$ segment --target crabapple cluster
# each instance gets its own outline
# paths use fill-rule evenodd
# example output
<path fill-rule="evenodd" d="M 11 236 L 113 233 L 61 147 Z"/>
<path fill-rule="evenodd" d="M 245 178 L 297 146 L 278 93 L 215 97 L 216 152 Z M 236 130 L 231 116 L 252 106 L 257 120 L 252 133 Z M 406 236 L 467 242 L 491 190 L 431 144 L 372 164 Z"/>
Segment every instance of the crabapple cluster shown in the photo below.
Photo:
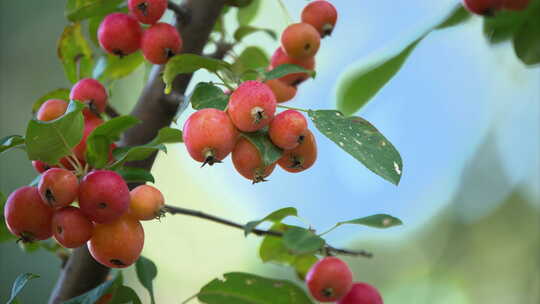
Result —
<path fill-rule="evenodd" d="M 497 12 L 501 10 L 508 10 L 519 11 L 524 10 L 528 7 L 530 0 L 463 0 L 465 8 L 471 12 L 475 14 L 486 16 L 493 16 Z"/>
<path fill-rule="evenodd" d="M 230 154 L 235 168 L 244 177 L 251 180 L 255 183 L 263 181 L 272 173 L 277 164 L 286 171 L 294 173 L 301 172 L 309 168 L 315 163 L 317 156 L 317 148 L 315 138 L 309 129 L 306 118 L 299 111 L 290 109 L 276 114 L 277 104 L 292 100 L 297 92 L 297 86 L 310 77 L 307 73 L 293 73 L 277 79 L 268 80 L 264 82 L 251 80 L 243 82 L 233 91 L 228 93 L 230 97 L 226 110 L 204 109 L 197 111 L 188 118 L 183 127 L 184 141 L 191 157 L 196 161 L 211 165 L 220 162 Z M 307 5 L 302 12 L 302 22 L 289 25 L 281 35 L 281 45 L 273 54 L 268 70 L 272 70 L 283 64 L 294 64 L 312 71 L 315 67 L 315 56 L 320 46 L 320 39 L 331 34 L 337 20 L 337 12 L 333 5 L 325 0 L 317 0 Z M 283 150 L 283 155 L 276 163 L 266 164 L 255 144 L 251 141 L 249 135 L 252 131 L 263 135 L 277 147 Z"/>
<path fill-rule="evenodd" d="M 325 303 L 328 302 L 335 302 L 338 304 L 383 304 L 382 298 L 377 289 L 367 283 L 353 282 L 353 275 L 350 269 L 346 263 L 340 259 L 335 257 L 326 257 L 315 263 L 310 269 L 306 277 L 306 284 L 310 293 L 317 301 Z"/>
<path fill-rule="evenodd" d="M 121 13 L 113 13 L 106 16 L 100 25 L 98 31 L 98 39 L 101 46 L 108 53 L 122 57 L 133 53 L 141 49 L 144 56 L 148 61 L 154 64 L 165 64 L 172 57 L 181 51 L 183 42 L 179 33 L 175 27 L 167 23 L 162 22 L 158 22 L 167 8 L 168 0 L 128 0 L 129 14 Z M 143 30 L 140 23 L 150 25 L 147 29 Z"/>

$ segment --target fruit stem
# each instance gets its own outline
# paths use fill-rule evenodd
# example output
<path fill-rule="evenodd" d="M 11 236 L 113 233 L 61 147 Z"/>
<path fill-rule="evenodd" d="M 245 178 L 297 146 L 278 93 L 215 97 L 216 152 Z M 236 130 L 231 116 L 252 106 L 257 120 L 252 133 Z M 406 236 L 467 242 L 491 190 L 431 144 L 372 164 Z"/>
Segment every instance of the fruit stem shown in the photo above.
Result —
<path fill-rule="evenodd" d="M 280 105 L 277 105 L 278 108 L 282 108 L 286 109 L 295 110 L 307 113 L 311 110 L 307 109 L 304 109 L 292 107 Z"/>

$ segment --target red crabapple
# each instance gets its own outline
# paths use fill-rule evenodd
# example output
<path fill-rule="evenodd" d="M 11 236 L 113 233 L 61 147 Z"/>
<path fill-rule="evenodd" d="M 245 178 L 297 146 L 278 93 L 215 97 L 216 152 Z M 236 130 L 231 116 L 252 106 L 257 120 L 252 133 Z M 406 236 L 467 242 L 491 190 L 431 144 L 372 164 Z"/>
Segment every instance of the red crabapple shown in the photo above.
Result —
<path fill-rule="evenodd" d="M 308 70 L 313 70 L 315 67 L 315 57 L 310 57 L 306 59 L 296 59 L 288 56 L 281 47 L 278 47 L 272 56 L 270 64 L 270 71 L 278 66 L 285 64 L 292 64 L 300 66 Z M 309 78 L 309 75 L 306 73 L 292 73 L 294 74 L 289 74 L 278 79 L 289 85 L 296 86 Z"/>
<path fill-rule="evenodd" d="M 312 25 L 320 34 L 322 38 L 323 37 L 331 35 L 336 23 L 338 15 L 337 11 L 333 5 L 329 2 L 325 0 L 318 0 L 309 3 L 303 10 L 301 17 L 302 22 Z"/>
<path fill-rule="evenodd" d="M 298 59 L 306 59 L 315 56 L 320 46 L 320 34 L 312 25 L 305 23 L 297 23 L 289 26 L 283 31 L 281 38 L 281 44 L 286 54 L 290 57 Z"/>
<path fill-rule="evenodd" d="M 148 185 L 141 185 L 130 191 L 130 203 L 129 212 L 131 216 L 139 220 L 152 220 L 157 218 L 161 215 L 162 209 L 164 205 L 164 198 L 161 192 L 156 188 L 152 186 Z"/>
<path fill-rule="evenodd" d="M 89 114 L 96 113 L 94 114 L 104 113 L 107 103 L 108 96 L 105 87 L 98 81 L 94 79 L 90 78 L 85 78 L 78 81 L 72 88 L 70 94 L 70 99 L 79 101 L 83 102 L 88 105 L 89 108 L 84 109 L 85 116 Z"/>
<path fill-rule="evenodd" d="M 264 83 L 257 81 L 246 81 L 241 84 L 231 95 L 227 110 L 230 117 L 235 126 L 240 130 L 246 132 L 251 132 L 259 130 L 268 125 L 273 118 L 276 110 L 276 99 L 271 89 Z"/>
<path fill-rule="evenodd" d="M 235 145 L 238 135 L 238 131 L 229 117 L 224 111 L 211 108 L 207 108 L 198 111 L 192 114 L 185 123 L 183 129 L 183 137 L 187 150 L 193 159 L 204 164 L 212 165 L 215 163 L 220 162 L 231 153 Z"/>
<path fill-rule="evenodd" d="M 335 304 L 383 304 L 383 300 L 378 290 L 374 287 L 366 283 L 362 283 L 354 283 L 350 291 L 342 298 Z"/>
<path fill-rule="evenodd" d="M 41 161 L 37 160 L 36 161 L 32 161 L 32 165 L 34 168 L 38 173 L 42 173 L 50 169 L 50 168 L 54 168 L 58 166 L 52 166 Z"/>
<path fill-rule="evenodd" d="M 311 131 L 307 130 L 303 141 L 295 148 L 291 150 L 285 150 L 283 156 L 278 160 L 278 164 L 285 170 L 292 173 L 298 173 L 308 169 L 314 164 L 317 158 L 317 148 L 315 138 Z"/>
<path fill-rule="evenodd" d="M 37 119 L 41 121 L 51 121 L 56 119 L 62 116 L 66 111 L 68 104 L 66 101 L 58 99 L 50 99 L 43 103 L 40 107 L 37 113 Z"/>
<path fill-rule="evenodd" d="M 53 214 L 53 209 L 43 202 L 36 187 L 24 186 L 11 193 L 7 199 L 4 209 L 4 216 L 7 227 L 11 233 L 19 237 L 24 242 L 30 242 L 36 240 L 44 240 L 50 238 L 52 234 L 51 226 Z"/>
<path fill-rule="evenodd" d="M 168 0 L 128 0 L 128 6 L 130 13 L 136 17 L 139 22 L 146 24 L 153 24 L 157 22 L 164 14 L 168 4 Z"/>
<path fill-rule="evenodd" d="M 465 8 L 471 12 L 479 15 L 488 16 L 492 16 L 494 13 L 502 8 L 503 2 L 505 0 L 463 0 Z"/>
<path fill-rule="evenodd" d="M 503 0 L 503 5 L 504 9 L 511 10 L 519 11 L 524 10 L 527 8 L 530 2 L 530 0 Z"/>
<path fill-rule="evenodd" d="M 92 222 L 84 215 L 80 209 L 72 206 L 68 206 L 60 209 L 54 213 L 52 221 L 52 228 L 55 238 L 59 244 L 66 248 L 76 248 L 83 245 L 91 238 L 94 226 Z"/>
<path fill-rule="evenodd" d="M 351 289 L 353 276 L 351 271 L 347 264 L 340 259 L 335 257 L 327 257 L 320 260 L 313 265 L 306 276 L 306 284 L 312 296 L 317 300 L 321 302 L 335 302 L 347 294 Z"/>
<path fill-rule="evenodd" d="M 268 133 L 269 133 L 270 138 L 275 145 L 283 149 L 288 150 L 296 148 L 305 139 L 307 127 L 307 122 L 304 116 L 299 112 L 295 110 L 287 110 L 276 115 L 270 124 Z"/>
<path fill-rule="evenodd" d="M 113 221 L 117 219 L 121 216 L 128 210 L 130 199 L 129 190 L 127 184 L 118 173 L 106 170 L 95 170 L 86 175 L 82 180 L 79 187 L 79 205 L 82 212 L 91 220 L 98 223 L 105 223 Z"/>
<path fill-rule="evenodd" d="M 76 200 L 78 193 L 79 185 L 77 177 L 71 171 L 60 168 L 51 168 L 42 174 L 41 178 L 38 185 L 38 190 L 43 201 L 53 208 L 61 208 L 69 205 Z"/>
<path fill-rule="evenodd" d="M 297 88 L 295 86 L 291 85 L 290 85 L 279 79 L 271 79 L 273 80 L 268 80 L 265 82 L 272 91 L 274 94 L 276 98 L 276 102 L 281 103 L 288 101 L 294 98 L 297 92 Z"/>
<path fill-rule="evenodd" d="M 90 118 L 88 117 L 84 122 L 83 136 L 80 142 L 73 148 L 73 152 L 81 164 L 84 165 L 86 162 L 85 154 L 86 152 L 86 144 L 88 137 L 92 132 L 96 128 L 102 124 L 103 124 L 103 119 L 95 117 Z"/>
<path fill-rule="evenodd" d="M 236 169 L 241 175 L 247 179 L 252 180 L 253 183 L 261 182 L 272 173 L 275 167 L 275 163 L 268 166 L 265 166 L 258 149 L 248 140 L 242 137 L 238 141 L 232 153 L 232 160 Z"/>
<path fill-rule="evenodd" d="M 105 266 L 113 268 L 124 268 L 130 266 L 139 258 L 144 245 L 144 231 L 142 226 L 139 221 L 127 214 L 109 223 L 95 225 L 91 239 L 87 242 L 89 251 L 94 259 Z"/>
<path fill-rule="evenodd" d="M 98 29 L 98 39 L 101 46 L 106 52 L 122 57 L 133 53 L 139 49 L 142 35 L 142 30 L 136 18 L 130 15 L 122 13 L 112 13 L 105 17 Z"/>
<path fill-rule="evenodd" d="M 154 64 L 165 64 L 170 58 L 179 53 L 180 53 L 183 43 L 180 35 L 175 27 L 166 23 L 156 23 L 144 31 L 141 42 L 141 47 L 144 57 L 150 62 Z"/>

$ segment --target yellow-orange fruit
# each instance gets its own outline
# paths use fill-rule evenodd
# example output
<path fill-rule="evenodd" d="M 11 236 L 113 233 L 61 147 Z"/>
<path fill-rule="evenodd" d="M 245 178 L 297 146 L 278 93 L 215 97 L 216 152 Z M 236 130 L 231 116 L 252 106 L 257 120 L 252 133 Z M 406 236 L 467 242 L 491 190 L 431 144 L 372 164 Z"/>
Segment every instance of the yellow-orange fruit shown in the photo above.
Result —
<path fill-rule="evenodd" d="M 305 23 L 296 23 L 287 27 L 282 34 L 281 41 L 282 46 L 287 55 L 293 58 L 300 59 L 306 59 L 315 56 L 320 46 L 320 34 L 312 25 Z"/>

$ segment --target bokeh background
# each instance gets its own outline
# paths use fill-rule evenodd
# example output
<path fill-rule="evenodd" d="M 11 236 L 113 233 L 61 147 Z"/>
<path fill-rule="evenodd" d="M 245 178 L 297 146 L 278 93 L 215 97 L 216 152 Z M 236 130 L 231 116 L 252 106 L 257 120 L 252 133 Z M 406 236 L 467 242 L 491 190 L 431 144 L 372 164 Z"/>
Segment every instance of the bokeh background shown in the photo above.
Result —
<path fill-rule="evenodd" d="M 276 169 L 270 182 L 254 185 L 237 174 L 229 161 L 222 165 L 200 169 L 190 158 L 182 145 L 171 146 L 167 155 L 159 154 L 153 173 L 169 204 L 198 209 L 243 222 L 258 218 L 278 208 L 289 206 L 297 207 L 302 217 L 322 232 L 338 221 L 379 213 L 388 213 L 403 219 L 404 226 L 381 231 L 358 227 L 344 227 L 328 235 L 331 245 L 375 252 L 375 259 L 346 258 L 354 270 L 356 279 L 374 284 L 382 291 L 385 303 L 414 304 L 433 303 L 444 304 L 501 303 L 538 304 L 540 300 L 540 67 L 527 68 L 515 57 L 510 43 L 489 47 L 482 34 L 481 19 L 475 16 L 465 24 L 432 33 L 422 41 L 398 74 L 359 114 L 374 124 L 400 150 L 404 163 L 404 173 L 400 186 L 396 187 L 373 174 L 317 132 L 320 158 L 311 170 L 295 176 Z M 155 285 L 158 303 L 178 303 L 192 295 L 205 283 L 228 271 L 247 271 L 269 276 L 296 280 L 292 271 L 277 265 L 261 263 L 256 249 L 261 240 L 216 224 L 182 216 L 170 216 L 159 222 L 144 223 L 146 242 L 143 254 L 156 262 L 159 272 Z M 0 125 L 0 137 L 12 134 L 23 134 L 33 102 L 51 89 L 69 86 L 56 55 L 56 41 L 66 23 L 63 13 L 64 1 L 25 0 L 21 1 L 0 1 Z M 398 0 L 362 1 L 334 0 L 341 17 L 332 37 L 325 39 L 317 58 L 317 79 L 309 81 L 302 86 L 291 106 L 319 109 L 335 107 L 335 88 L 340 75 L 354 62 L 382 49 L 447 13 L 457 0 Z M 12 282 L 20 272 L 33 272 L 43 276 L 31 283 L 20 299 L 25 303 L 45 303 L 59 272 L 60 260 L 44 251 L 24 255 L 15 243 L 1 243 L 0 248 L 0 301 L 8 300 Z M 32 180 L 36 175 L 23 152 L 12 151 L 2 155 L 0 161 L 0 191 L 8 193 Z M 141 92 L 145 71 L 142 66 L 135 74 L 115 84 L 110 102 L 122 112 L 127 114 Z M 288 23 L 276 1 L 263 1 L 263 8 L 256 20 L 256 25 L 281 31 Z M 249 36 L 236 51 L 253 44 L 263 47 L 270 56 L 278 43 L 262 34 Z M 149 297 L 136 280 L 132 268 L 127 270 L 129 283 L 146 303 Z M 286 4 L 293 18 L 297 19 L 306 0 L 287 0 Z M 235 16 L 228 16 L 227 28 L 235 27 Z M 196 75 L 196 80 L 208 80 L 210 76 L 202 72 Z M 189 111 L 178 120 L 181 126 Z"/>

